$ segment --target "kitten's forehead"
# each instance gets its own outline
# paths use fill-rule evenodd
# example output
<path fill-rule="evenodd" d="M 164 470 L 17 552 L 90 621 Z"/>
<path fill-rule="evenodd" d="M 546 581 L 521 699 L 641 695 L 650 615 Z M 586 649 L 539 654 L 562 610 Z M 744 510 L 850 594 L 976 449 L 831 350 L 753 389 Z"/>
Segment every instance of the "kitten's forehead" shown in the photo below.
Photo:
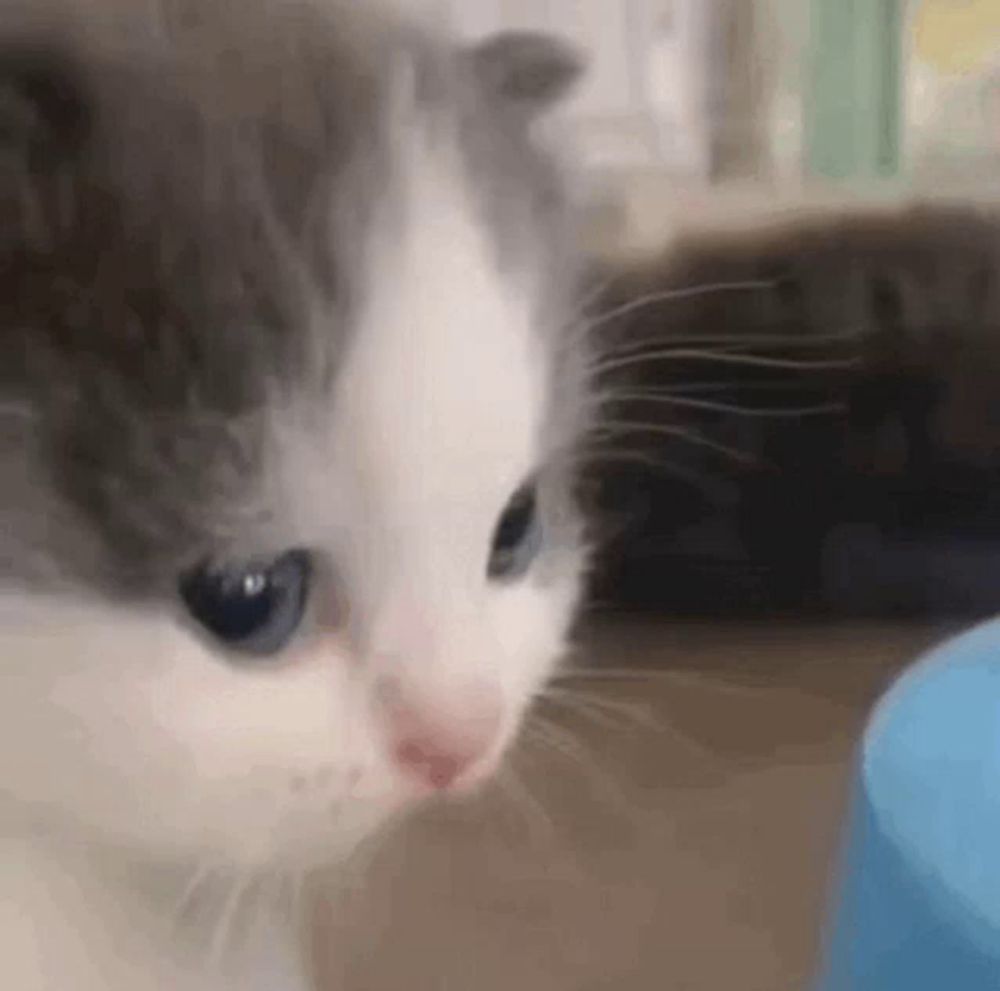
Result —
<path fill-rule="evenodd" d="M 390 492 L 404 487 L 427 501 L 447 493 L 449 502 L 511 486 L 530 469 L 545 390 L 545 355 L 537 330 L 539 297 L 536 272 L 501 269 L 495 234 L 489 227 L 487 208 L 469 172 L 456 128 L 412 113 L 396 133 L 395 194 L 377 214 L 370 232 L 363 275 L 363 304 L 342 375 L 337 428 L 356 438 L 365 437 L 370 468 L 385 475 L 381 487 Z"/>

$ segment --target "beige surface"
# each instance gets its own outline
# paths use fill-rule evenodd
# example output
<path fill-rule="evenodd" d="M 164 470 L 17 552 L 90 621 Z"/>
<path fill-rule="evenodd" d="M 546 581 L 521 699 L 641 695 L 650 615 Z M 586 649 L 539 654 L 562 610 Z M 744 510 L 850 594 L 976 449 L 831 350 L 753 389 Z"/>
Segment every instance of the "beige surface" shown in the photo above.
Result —
<path fill-rule="evenodd" d="M 522 783 L 505 782 L 466 808 L 435 811 L 389 839 L 359 879 L 362 889 L 328 907 L 321 937 L 329 987 L 398 991 L 800 991 L 811 971 L 830 857 L 835 848 L 849 758 L 869 705 L 900 665 L 940 633 L 885 627 L 746 626 L 704 627 L 608 623 L 583 635 L 589 661 L 640 674 L 613 680 L 581 678 L 571 688 L 587 696 L 565 696 L 538 714 L 557 731 L 529 731 L 527 744 L 511 761 Z"/>

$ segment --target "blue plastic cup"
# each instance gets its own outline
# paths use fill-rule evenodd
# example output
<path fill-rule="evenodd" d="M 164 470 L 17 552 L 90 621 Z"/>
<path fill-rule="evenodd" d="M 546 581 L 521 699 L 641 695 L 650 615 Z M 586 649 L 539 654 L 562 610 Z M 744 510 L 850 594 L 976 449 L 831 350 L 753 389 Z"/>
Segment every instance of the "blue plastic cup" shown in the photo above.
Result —
<path fill-rule="evenodd" d="M 819 991 L 1000 991 L 1000 622 L 990 622 L 934 650 L 899 680 L 877 709 L 862 744 L 841 871 L 839 896 L 827 938 Z"/>

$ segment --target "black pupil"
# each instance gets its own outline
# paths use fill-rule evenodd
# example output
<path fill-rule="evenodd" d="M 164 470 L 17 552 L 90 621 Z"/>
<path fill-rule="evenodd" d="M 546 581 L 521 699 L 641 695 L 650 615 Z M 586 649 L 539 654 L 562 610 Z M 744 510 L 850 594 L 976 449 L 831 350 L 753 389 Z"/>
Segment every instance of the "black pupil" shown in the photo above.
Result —
<path fill-rule="evenodd" d="M 535 493 L 533 487 L 525 487 L 515 494 L 501 518 L 499 522 L 494 542 L 494 550 L 501 553 L 516 550 L 526 536 L 534 520 L 535 514 Z"/>
<path fill-rule="evenodd" d="M 287 553 L 269 565 L 236 569 L 213 569 L 208 566 L 197 569 L 183 578 L 180 585 L 181 595 L 191 615 L 219 640 L 248 653 L 267 654 L 276 652 L 291 638 L 299 624 L 305 604 L 308 561 L 306 554 L 292 551 Z"/>
<path fill-rule="evenodd" d="M 250 636 L 264 624 L 272 612 L 277 592 L 268 573 L 263 570 L 236 576 L 219 575 L 204 578 L 198 596 L 206 608 L 211 610 L 213 631 L 226 641 L 240 641 Z"/>
<path fill-rule="evenodd" d="M 521 572 L 527 564 L 523 550 L 536 525 L 536 494 L 534 486 L 526 485 L 517 491 L 506 507 L 497 525 L 491 550 L 488 573 L 491 578 L 510 578 Z"/>

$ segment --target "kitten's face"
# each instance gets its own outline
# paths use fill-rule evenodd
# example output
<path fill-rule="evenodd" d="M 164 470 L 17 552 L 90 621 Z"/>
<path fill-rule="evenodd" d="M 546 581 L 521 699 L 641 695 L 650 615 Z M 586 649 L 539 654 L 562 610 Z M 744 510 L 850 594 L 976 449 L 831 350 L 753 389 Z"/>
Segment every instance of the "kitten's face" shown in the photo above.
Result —
<path fill-rule="evenodd" d="M 0 613 L 0 814 L 88 829 L 122 843 L 249 863 L 336 856 L 424 794 L 475 784 L 493 770 L 560 653 L 577 594 L 582 556 L 569 467 L 586 405 L 582 354 L 563 334 L 567 285 L 560 198 L 550 170 L 533 149 L 525 93 L 495 48 L 462 60 L 381 25 L 359 46 L 337 48 L 322 21 L 254 15 L 234 43 L 224 16 L 188 47 L 156 34 L 145 63 L 104 48 L 108 64 L 67 67 L 46 57 L 17 58 L 7 80 L 17 111 L 2 169 L 3 253 L 0 446 L 5 483 Z M 543 52 L 521 45 L 530 80 Z M 406 72 L 387 72 L 386 56 L 402 57 Z M 220 61 L 238 43 L 245 58 Z"/>

